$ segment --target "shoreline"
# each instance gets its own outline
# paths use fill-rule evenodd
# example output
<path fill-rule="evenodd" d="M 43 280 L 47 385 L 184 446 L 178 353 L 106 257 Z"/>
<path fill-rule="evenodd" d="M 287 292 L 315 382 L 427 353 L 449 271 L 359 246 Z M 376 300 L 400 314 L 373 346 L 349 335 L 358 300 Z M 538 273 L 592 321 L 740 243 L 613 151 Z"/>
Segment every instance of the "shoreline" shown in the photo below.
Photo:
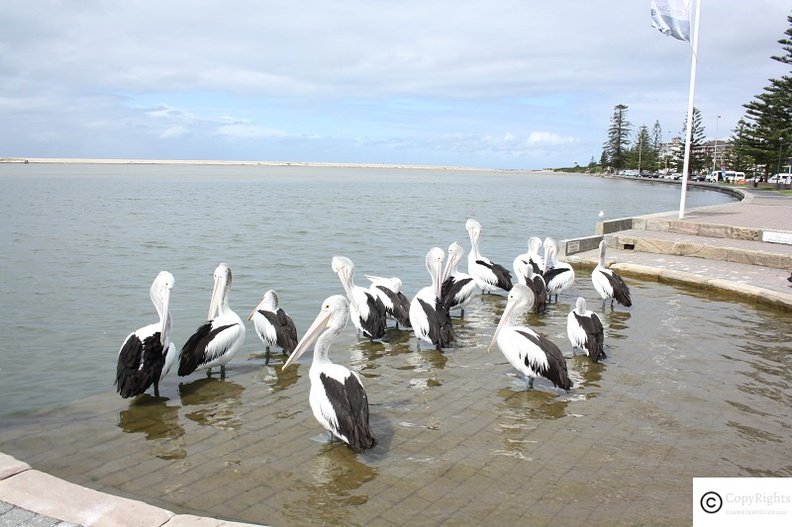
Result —
<path fill-rule="evenodd" d="M 553 170 L 531 169 L 485 168 L 444 165 L 431 165 L 388 163 L 314 162 L 288 161 L 258 160 L 239 160 L 153 159 L 107 158 L 18 157 L 0 157 L 0 164 L 95 164 L 118 165 L 174 165 L 197 166 L 254 166 L 277 167 L 293 166 L 298 167 L 340 168 L 361 169 L 393 169 L 416 170 L 482 172 L 529 173 L 548 172 Z"/>

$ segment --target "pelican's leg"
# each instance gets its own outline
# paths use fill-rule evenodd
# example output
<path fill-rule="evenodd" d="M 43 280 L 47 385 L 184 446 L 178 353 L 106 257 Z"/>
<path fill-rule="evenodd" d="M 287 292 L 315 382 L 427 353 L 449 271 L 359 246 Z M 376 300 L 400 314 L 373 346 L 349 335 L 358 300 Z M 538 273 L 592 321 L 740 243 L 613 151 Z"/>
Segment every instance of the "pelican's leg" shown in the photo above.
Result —
<path fill-rule="evenodd" d="M 211 378 L 212 368 L 208 368 L 207 371 L 207 378 Z"/>
<path fill-rule="evenodd" d="M 416 338 L 417 346 L 417 351 L 421 351 L 421 340 L 419 337 L 417 340 Z"/>
<path fill-rule="evenodd" d="M 154 394 L 156 398 L 159 398 L 160 396 L 158 386 L 158 381 L 155 380 L 154 385 Z"/>
<path fill-rule="evenodd" d="M 225 380 L 225 376 L 226 374 L 224 365 L 221 365 L 220 368 L 220 378 L 221 380 Z"/>
<path fill-rule="evenodd" d="M 526 383 L 527 381 L 527 386 L 526 391 L 531 391 L 533 388 L 533 377 L 530 376 L 526 374 L 525 377 Z"/>
<path fill-rule="evenodd" d="M 268 346 L 266 346 L 265 357 L 265 366 L 269 364 L 270 358 L 270 347 Z"/>
<path fill-rule="evenodd" d="M 460 312 L 460 319 L 463 319 L 464 317 L 464 308 L 462 308 Z"/>
<path fill-rule="evenodd" d="M 614 305 L 614 298 L 611 298 L 611 304 L 610 306 L 613 311 Z"/>

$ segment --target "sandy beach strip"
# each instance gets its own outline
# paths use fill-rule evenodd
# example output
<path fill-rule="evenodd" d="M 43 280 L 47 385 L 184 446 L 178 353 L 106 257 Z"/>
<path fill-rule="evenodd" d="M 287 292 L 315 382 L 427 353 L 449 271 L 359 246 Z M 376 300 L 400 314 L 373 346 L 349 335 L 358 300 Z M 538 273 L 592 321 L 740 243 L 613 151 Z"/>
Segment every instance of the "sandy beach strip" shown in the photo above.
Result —
<path fill-rule="evenodd" d="M 512 169 L 480 168 L 456 166 L 373 163 L 304 162 L 280 161 L 230 160 L 198 160 L 136 159 L 96 158 L 51 158 L 1 157 L 0 163 L 56 164 L 101 164 L 124 165 L 206 165 L 229 166 L 268 166 L 277 167 L 288 166 L 309 167 L 363 169 L 388 169 L 479 172 L 514 172 L 518 173 L 537 172 L 542 171 L 527 169 Z"/>

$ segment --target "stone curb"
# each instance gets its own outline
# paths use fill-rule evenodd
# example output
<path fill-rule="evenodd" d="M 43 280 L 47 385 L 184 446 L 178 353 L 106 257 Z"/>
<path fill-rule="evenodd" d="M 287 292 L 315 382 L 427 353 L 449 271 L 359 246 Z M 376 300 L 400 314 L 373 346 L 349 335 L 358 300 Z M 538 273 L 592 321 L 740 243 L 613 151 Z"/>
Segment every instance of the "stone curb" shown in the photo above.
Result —
<path fill-rule="evenodd" d="M 0 501 L 34 513 L 73 524 L 88 527 L 192 527 L 255 527 L 254 525 L 183 514 L 179 514 L 138 501 L 98 491 L 77 485 L 34 469 L 11 456 L 0 453 Z M 17 515 L 23 523 L 3 523 L 4 513 L 0 518 L 0 525 L 4 526 L 33 524 L 26 515 Z M 52 522 L 40 522 L 48 525 Z"/>
<path fill-rule="evenodd" d="M 792 312 L 792 294 L 786 294 L 758 287 L 719 278 L 708 278 L 694 273 L 630 263 L 614 263 L 607 266 L 622 275 L 653 279 L 662 283 L 678 284 L 714 290 L 734 295 L 744 300 L 774 308 L 786 312 Z M 591 258 L 578 258 L 572 257 L 567 260 L 574 266 L 583 269 L 593 269 L 598 263 L 597 259 Z"/>
<path fill-rule="evenodd" d="M 611 243 L 618 248 L 622 248 L 626 245 L 632 246 L 635 251 L 647 253 L 683 256 L 745 264 L 778 269 L 792 269 L 792 256 L 778 253 L 732 247 L 710 245 L 706 243 L 687 241 L 674 241 L 634 235 L 625 235 L 616 233 L 609 236 Z"/>

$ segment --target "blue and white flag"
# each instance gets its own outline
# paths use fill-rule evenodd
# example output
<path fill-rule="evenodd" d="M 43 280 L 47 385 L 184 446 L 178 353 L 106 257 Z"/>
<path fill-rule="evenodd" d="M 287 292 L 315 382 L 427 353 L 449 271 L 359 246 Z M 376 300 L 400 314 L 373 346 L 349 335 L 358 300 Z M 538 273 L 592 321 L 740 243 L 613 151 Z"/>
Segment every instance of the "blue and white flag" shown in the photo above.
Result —
<path fill-rule="evenodd" d="M 690 0 L 651 0 L 651 9 L 652 27 L 667 35 L 683 41 L 690 42 Z"/>

